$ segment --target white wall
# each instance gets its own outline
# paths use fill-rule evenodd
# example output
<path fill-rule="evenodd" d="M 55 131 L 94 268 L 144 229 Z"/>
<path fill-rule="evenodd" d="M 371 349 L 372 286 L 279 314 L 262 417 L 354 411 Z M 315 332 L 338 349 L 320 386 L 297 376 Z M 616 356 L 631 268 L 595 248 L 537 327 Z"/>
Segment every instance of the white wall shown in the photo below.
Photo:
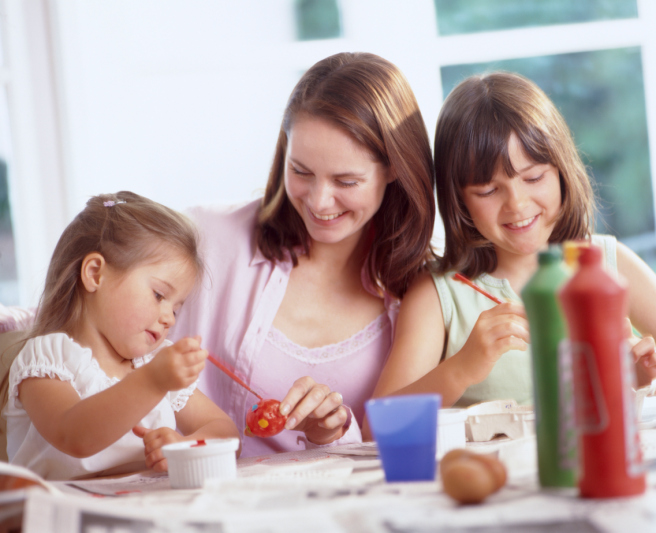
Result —
<path fill-rule="evenodd" d="M 656 1 L 639 0 L 640 20 L 558 26 L 439 38 L 433 0 L 341 0 L 344 34 L 342 39 L 307 42 L 295 41 L 293 0 L 23 0 L 0 0 L 15 31 L 8 53 L 15 97 L 26 87 L 35 94 L 14 107 L 16 128 L 28 131 L 19 140 L 17 153 L 22 150 L 11 184 L 22 305 L 36 304 L 55 239 L 92 194 L 129 189 L 179 209 L 201 203 L 232 203 L 255 198 L 265 184 L 285 103 L 299 75 L 316 61 L 340 51 L 369 51 L 395 62 L 407 76 L 416 94 L 431 138 L 442 98 L 439 65 L 621 46 L 642 45 L 647 99 L 656 85 L 656 21 Z M 651 131 L 656 131 L 656 101 L 647 101 Z M 36 101 L 42 108 L 25 121 Z M 34 44 L 34 32 L 43 32 L 41 42 Z M 651 135 L 652 153 L 656 153 L 656 135 Z M 44 77 L 42 63 L 50 64 Z"/>
<path fill-rule="evenodd" d="M 361 22 L 345 25 L 345 39 L 299 44 L 294 38 L 292 0 L 259 0 L 247 2 L 200 0 L 72 0 L 52 3 L 59 44 L 57 58 L 61 73 L 61 94 L 67 138 L 67 177 L 73 214 L 89 194 L 129 188 L 177 208 L 204 202 L 232 202 L 252 198 L 265 183 L 284 106 L 301 72 L 329 54 L 347 50 L 373 51 L 398 62 L 417 88 L 423 88 L 423 100 L 430 113 L 430 124 L 434 124 L 439 100 L 436 75 L 426 77 L 433 83 L 422 83 L 431 68 L 422 63 L 420 55 L 397 49 L 415 45 L 416 35 L 435 35 L 435 18 L 431 2 L 414 2 L 416 9 L 408 9 L 403 2 L 378 1 L 385 15 L 379 21 L 347 12 L 371 2 L 347 2 L 346 19 Z M 417 20 L 423 21 L 428 31 L 414 32 Z M 392 33 L 390 23 L 399 29 Z"/>
<path fill-rule="evenodd" d="M 429 131 L 433 130 L 441 97 L 437 67 L 421 60 L 426 40 L 437 34 L 432 0 L 414 0 L 408 3 L 394 0 L 376 0 L 376 9 L 371 17 L 371 0 L 344 1 L 344 39 L 297 43 L 292 0 L 44 0 L 51 25 L 53 71 L 61 141 L 65 201 L 61 204 L 63 212 L 52 220 L 57 234 L 93 194 L 129 189 L 178 209 L 201 203 L 234 203 L 258 197 L 266 182 L 283 111 L 290 92 L 303 71 L 322 58 L 341 51 L 370 51 L 394 61 L 407 75 L 420 100 Z M 51 238 L 48 246 L 39 247 L 38 258 L 31 258 L 21 298 L 24 304 L 36 302 L 54 242 Z M 25 262 L 19 270 L 26 275 Z"/>

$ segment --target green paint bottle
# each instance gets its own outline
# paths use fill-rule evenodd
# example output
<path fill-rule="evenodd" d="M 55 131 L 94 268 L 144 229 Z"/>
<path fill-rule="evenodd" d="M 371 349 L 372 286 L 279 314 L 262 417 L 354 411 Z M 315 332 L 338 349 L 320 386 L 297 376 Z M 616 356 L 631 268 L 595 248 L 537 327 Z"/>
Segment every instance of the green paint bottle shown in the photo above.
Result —
<path fill-rule="evenodd" d="M 571 370 L 568 366 L 568 360 L 561 352 L 567 349 L 567 331 L 557 292 L 571 275 L 563 262 L 561 248 L 554 246 L 539 254 L 539 268 L 521 292 L 528 318 L 531 339 L 536 433 L 539 479 L 542 487 L 576 487 L 576 450 L 577 436 L 574 418 Z"/>

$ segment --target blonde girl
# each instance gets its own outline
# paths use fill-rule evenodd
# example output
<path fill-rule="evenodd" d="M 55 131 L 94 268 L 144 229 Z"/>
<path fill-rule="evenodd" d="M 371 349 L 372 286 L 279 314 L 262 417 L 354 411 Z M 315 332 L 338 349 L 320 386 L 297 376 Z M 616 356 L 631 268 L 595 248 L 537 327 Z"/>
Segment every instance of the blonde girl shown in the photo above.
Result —
<path fill-rule="evenodd" d="M 650 312 L 656 297 L 656 276 L 636 254 L 610 236 L 593 235 L 594 198 L 589 178 L 564 119 L 541 89 L 529 80 L 513 73 L 498 72 L 466 79 L 446 98 L 437 123 L 434 150 L 438 206 L 444 223 L 446 239 L 444 255 L 410 287 L 402 303 L 391 354 L 373 396 L 429 391 L 442 393 L 444 405 L 467 405 L 485 400 L 512 398 L 523 404 L 532 403 L 528 322 L 518 294 L 536 270 L 538 252 L 551 243 L 560 243 L 569 239 L 590 239 L 604 249 L 607 269 L 621 273 L 630 283 L 630 320 L 644 336 L 633 348 L 641 384 L 649 383 L 656 374 L 653 334 L 656 330 L 656 314 Z M 497 305 L 452 277 L 455 272 L 461 272 L 506 303 Z"/>
<path fill-rule="evenodd" d="M 47 479 L 65 479 L 148 468 L 167 470 L 161 449 L 164 444 L 189 439 L 238 436 L 234 423 L 195 387 L 208 353 L 200 347 L 200 337 L 186 337 L 173 344 L 166 338 L 176 316 L 203 270 L 194 227 L 184 216 L 132 192 L 92 197 L 83 211 L 66 227 L 53 253 L 34 327 L 26 344 L 13 363 L 9 375 L 9 400 L 5 410 L 8 438 L 7 451 L 10 462 L 26 466 Z"/>

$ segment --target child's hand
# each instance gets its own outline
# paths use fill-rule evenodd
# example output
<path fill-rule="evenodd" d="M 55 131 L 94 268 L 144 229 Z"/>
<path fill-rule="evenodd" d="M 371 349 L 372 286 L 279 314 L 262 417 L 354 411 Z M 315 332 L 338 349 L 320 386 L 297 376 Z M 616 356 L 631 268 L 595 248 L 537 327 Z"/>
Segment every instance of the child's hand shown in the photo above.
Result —
<path fill-rule="evenodd" d="M 345 432 L 344 425 L 349 417 L 347 409 L 342 404 L 343 399 L 340 393 L 333 391 L 326 385 L 316 383 L 311 377 L 306 376 L 295 381 L 292 387 L 280 404 L 280 412 L 284 415 L 289 415 L 285 428 L 304 432 L 308 440 L 315 444 L 327 444 L 341 437 Z"/>
<path fill-rule="evenodd" d="M 637 383 L 638 388 L 650 385 L 653 379 L 656 378 L 656 344 L 653 337 L 649 335 L 641 338 L 635 335 L 629 318 L 625 319 L 625 331 L 631 350 L 635 364 Z"/>
<path fill-rule="evenodd" d="M 479 383 L 486 378 L 501 355 L 512 349 L 521 350 L 526 350 L 530 341 L 528 320 L 523 306 L 516 302 L 505 302 L 481 313 L 469 337 L 463 347 L 456 355 L 460 358 L 461 364 L 471 384 Z"/>
<path fill-rule="evenodd" d="M 153 379 L 158 387 L 166 392 L 180 390 L 189 386 L 196 380 L 204 367 L 208 352 L 200 347 L 200 337 L 185 337 L 169 347 L 162 349 L 145 368 L 150 371 Z"/>
<path fill-rule="evenodd" d="M 143 439 L 145 451 L 145 460 L 147 468 L 155 471 L 162 472 L 168 471 L 167 461 L 161 450 L 164 445 L 185 440 L 184 437 L 172 429 L 165 427 L 152 430 L 139 426 L 135 426 L 132 431 L 138 437 Z"/>

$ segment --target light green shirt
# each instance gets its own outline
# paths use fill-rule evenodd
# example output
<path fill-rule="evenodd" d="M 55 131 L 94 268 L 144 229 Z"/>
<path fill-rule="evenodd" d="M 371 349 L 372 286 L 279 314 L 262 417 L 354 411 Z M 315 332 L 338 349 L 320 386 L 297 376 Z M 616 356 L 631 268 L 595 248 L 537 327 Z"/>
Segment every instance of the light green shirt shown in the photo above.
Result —
<path fill-rule="evenodd" d="M 486 379 L 480 383 L 470 386 L 455 405 L 466 406 L 476 403 L 499 399 L 513 399 L 523 405 L 533 405 L 533 390 L 530 345 L 527 351 L 511 350 L 501 356 Z M 440 298 L 446 332 L 446 343 L 445 358 L 449 358 L 460 350 L 468 338 L 481 312 L 496 306 L 494 302 L 465 284 L 453 279 L 453 271 L 442 276 L 432 275 Z M 495 278 L 488 274 L 484 274 L 471 281 L 501 300 L 512 300 L 522 303 L 521 299 L 514 291 L 507 280 Z M 601 247 L 604 253 L 606 269 L 610 272 L 617 273 L 616 254 L 616 240 L 614 236 L 594 235 L 591 242 Z"/>

